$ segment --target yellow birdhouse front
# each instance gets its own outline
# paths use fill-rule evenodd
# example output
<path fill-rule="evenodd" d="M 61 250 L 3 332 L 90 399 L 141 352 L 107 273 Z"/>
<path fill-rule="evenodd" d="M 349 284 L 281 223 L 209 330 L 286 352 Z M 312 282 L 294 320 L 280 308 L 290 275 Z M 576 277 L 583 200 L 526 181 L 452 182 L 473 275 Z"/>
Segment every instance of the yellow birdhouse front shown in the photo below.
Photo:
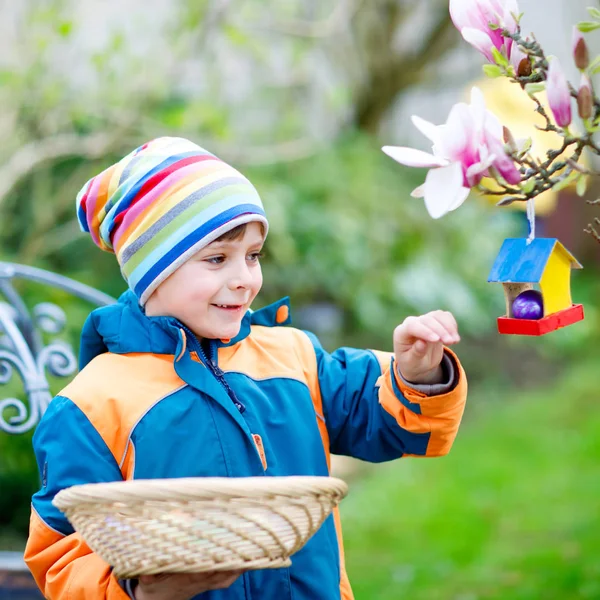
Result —
<path fill-rule="evenodd" d="M 583 319 L 583 307 L 572 303 L 570 280 L 572 268 L 581 269 L 581 265 L 556 238 L 537 238 L 529 242 L 524 238 L 505 240 L 489 275 L 488 282 L 502 283 L 506 300 L 506 315 L 497 319 L 500 333 L 532 335 L 541 335 Z M 542 303 L 540 317 L 533 319 L 524 317 L 515 313 L 515 301 L 525 292 L 532 289 L 539 287 Z"/>

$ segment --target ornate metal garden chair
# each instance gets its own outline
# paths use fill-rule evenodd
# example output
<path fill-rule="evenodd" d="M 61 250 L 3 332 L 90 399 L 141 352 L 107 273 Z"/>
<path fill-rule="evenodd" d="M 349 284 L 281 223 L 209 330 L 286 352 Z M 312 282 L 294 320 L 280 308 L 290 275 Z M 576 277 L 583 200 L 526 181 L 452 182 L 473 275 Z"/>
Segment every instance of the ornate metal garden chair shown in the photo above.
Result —
<path fill-rule="evenodd" d="M 102 306 L 116 302 L 113 298 L 88 286 L 65 277 L 39 269 L 12 263 L 0 262 L 0 436 L 23 434 L 34 429 L 45 411 L 52 397 L 47 375 L 66 378 L 76 374 L 77 361 L 72 347 L 65 341 L 55 339 L 46 344 L 47 338 L 59 335 L 64 329 L 67 321 L 65 313 L 58 305 L 43 301 L 29 308 L 13 283 L 17 280 L 28 280 L 50 288 L 57 288 L 89 302 L 92 306 Z M 42 598 L 19 552 L 0 552 L 0 600 L 32 600 Z"/>

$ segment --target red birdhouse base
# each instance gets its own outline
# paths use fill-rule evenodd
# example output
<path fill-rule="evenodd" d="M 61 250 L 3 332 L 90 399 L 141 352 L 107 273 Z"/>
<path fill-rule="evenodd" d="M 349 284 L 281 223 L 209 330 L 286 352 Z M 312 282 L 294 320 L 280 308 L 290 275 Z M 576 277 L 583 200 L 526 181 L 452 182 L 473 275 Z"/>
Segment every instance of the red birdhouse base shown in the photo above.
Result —
<path fill-rule="evenodd" d="M 538 320 L 521 319 L 509 318 L 505 316 L 497 318 L 498 326 L 498 330 L 500 334 L 540 336 L 575 323 L 584 319 L 583 305 L 576 304 L 567 309 L 558 312 Z"/>

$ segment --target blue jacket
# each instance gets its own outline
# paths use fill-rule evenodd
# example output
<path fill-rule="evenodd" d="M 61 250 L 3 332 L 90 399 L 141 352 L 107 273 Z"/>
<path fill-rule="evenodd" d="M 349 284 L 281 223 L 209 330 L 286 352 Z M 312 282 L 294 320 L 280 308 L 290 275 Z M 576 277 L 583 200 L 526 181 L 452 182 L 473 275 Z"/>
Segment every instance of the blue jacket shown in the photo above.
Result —
<path fill-rule="evenodd" d="M 329 355 L 313 335 L 290 327 L 287 299 L 245 316 L 238 337 L 228 341 L 211 340 L 201 346 L 188 329 L 172 317 L 146 317 L 132 292 L 125 293 L 116 304 L 93 311 L 82 332 L 81 372 L 50 404 L 34 435 L 34 446 L 43 486 L 33 497 L 30 533 L 25 558 L 40 587 L 49 600 L 90 599 L 122 600 L 128 597 L 106 563 L 93 553 L 51 501 L 59 490 L 76 484 L 132 479 L 220 476 L 233 477 L 303 475 L 328 476 L 331 452 L 378 463 L 408 455 L 439 456 L 448 453 L 455 437 L 466 401 L 466 378 L 455 356 L 447 350 L 455 369 L 454 384 L 449 392 L 431 397 L 406 385 L 396 374 L 390 353 L 343 348 Z M 202 593 L 196 598 L 206 600 L 350 600 L 352 594 L 345 571 L 339 515 L 336 510 L 300 552 L 293 555 L 291 568 L 247 572 L 228 589 Z"/>

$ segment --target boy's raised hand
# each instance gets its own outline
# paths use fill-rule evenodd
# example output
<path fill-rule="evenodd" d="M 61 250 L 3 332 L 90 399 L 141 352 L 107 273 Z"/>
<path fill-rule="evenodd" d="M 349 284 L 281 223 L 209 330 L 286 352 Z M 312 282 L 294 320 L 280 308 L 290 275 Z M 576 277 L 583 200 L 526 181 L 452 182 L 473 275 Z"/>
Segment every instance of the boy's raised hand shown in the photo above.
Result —
<path fill-rule="evenodd" d="M 460 342 L 456 320 L 450 312 L 438 310 L 419 316 L 409 316 L 395 329 L 393 338 L 396 367 L 406 381 L 416 384 L 434 384 L 442 382 L 443 373 L 440 365 L 444 352 L 444 345 L 451 345 Z"/>

